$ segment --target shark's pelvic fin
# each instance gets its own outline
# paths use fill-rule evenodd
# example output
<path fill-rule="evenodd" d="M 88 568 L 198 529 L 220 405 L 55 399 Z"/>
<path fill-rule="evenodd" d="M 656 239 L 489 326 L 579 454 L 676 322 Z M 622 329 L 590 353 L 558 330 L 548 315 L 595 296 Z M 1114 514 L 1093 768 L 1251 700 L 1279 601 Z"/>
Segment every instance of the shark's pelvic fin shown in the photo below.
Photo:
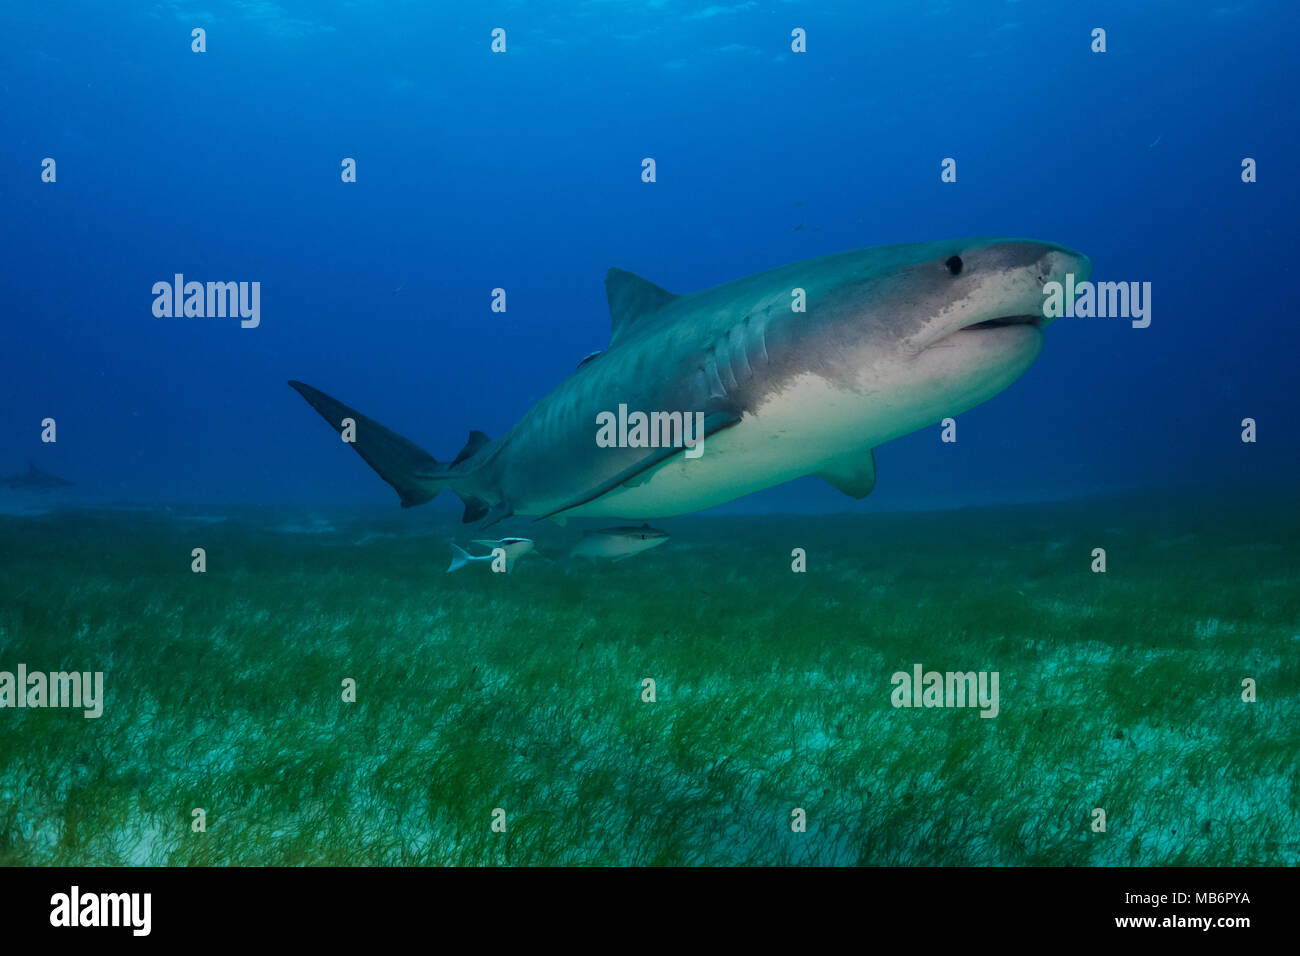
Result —
<path fill-rule="evenodd" d="M 641 317 L 656 312 L 675 299 L 676 295 L 630 272 L 616 268 L 609 268 L 605 282 L 612 323 L 612 340 L 616 340 Z"/>
<path fill-rule="evenodd" d="M 876 480 L 873 450 L 868 448 L 865 452 L 839 458 L 817 472 L 816 476 L 826 481 L 840 491 L 856 499 L 865 498 L 872 490 Z"/>
<path fill-rule="evenodd" d="M 513 514 L 513 507 L 502 499 L 495 504 L 482 516 L 485 520 L 481 527 L 485 528 L 495 524 Z M 467 523 L 472 520 L 478 520 L 467 517 L 462 520 Z"/>
<path fill-rule="evenodd" d="M 300 382 L 290 380 L 290 384 L 338 433 L 343 434 L 345 418 L 355 422 L 355 440 L 349 443 L 366 462 L 398 492 L 403 508 L 420 505 L 434 498 L 440 489 L 437 480 L 445 469 L 433 456 L 408 440 L 322 392 Z"/>
<path fill-rule="evenodd" d="M 471 523 L 479 520 L 489 513 L 490 507 L 485 500 L 469 494 L 458 494 L 465 507 L 462 523 Z"/>

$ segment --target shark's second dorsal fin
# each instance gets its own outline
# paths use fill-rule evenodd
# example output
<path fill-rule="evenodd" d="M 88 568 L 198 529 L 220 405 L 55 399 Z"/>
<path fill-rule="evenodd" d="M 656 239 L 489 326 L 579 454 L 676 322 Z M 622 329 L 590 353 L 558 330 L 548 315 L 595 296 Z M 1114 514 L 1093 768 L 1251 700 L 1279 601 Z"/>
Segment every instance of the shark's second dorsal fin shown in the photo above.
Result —
<path fill-rule="evenodd" d="M 454 466 L 471 457 L 485 445 L 489 443 L 490 439 L 483 431 L 473 430 L 470 433 L 466 444 L 452 462 L 450 466 Z"/>
<path fill-rule="evenodd" d="M 625 329 L 641 317 L 656 312 L 675 299 L 676 295 L 634 274 L 618 268 L 609 268 L 605 282 L 612 322 L 612 340 L 616 340 Z"/>

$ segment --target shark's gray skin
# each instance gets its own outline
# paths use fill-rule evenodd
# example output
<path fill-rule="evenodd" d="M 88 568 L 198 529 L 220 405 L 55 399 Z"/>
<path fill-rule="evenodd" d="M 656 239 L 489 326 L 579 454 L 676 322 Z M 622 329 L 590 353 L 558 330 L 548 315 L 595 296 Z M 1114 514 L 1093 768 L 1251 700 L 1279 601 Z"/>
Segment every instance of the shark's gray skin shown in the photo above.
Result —
<path fill-rule="evenodd" d="M 72 482 L 40 470 L 29 460 L 27 472 L 9 476 L 0 477 L 0 485 L 13 489 L 46 492 L 51 492 L 61 488 L 73 486 Z"/>
<path fill-rule="evenodd" d="M 873 447 L 965 411 L 1004 390 L 1035 360 L 1043 345 L 1043 285 L 1073 272 L 1077 285 L 1090 276 L 1089 259 L 1061 245 L 1014 239 L 969 239 L 870 248 L 802 261 L 694 293 L 676 295 L 622 270 L 611 269 L 605 281 L 614 326 L 610 347 L 587 358 L 496 442 L 477 431 L 453 462 L 441 463 L 407 440 L 308 385 L 290 382 L 339 432 L 348 417 L 356 421 L 354 447 L 397 492 L 405 508 L 424 503 L 448 487 L 465 501 L 465 521 L 511 516 L 659 518 L 707 508 L 804 475 L 817 475 L 857 499 L 869 493 L 875 482 Z M 597 415 L 616 412 L 621 404 L 632 410 L 704 414 L 704 454 L 689 458 L 681 447 L 598 447 Z M 803 291 L 806 311 L 793 311 L 798 289 Z"/>

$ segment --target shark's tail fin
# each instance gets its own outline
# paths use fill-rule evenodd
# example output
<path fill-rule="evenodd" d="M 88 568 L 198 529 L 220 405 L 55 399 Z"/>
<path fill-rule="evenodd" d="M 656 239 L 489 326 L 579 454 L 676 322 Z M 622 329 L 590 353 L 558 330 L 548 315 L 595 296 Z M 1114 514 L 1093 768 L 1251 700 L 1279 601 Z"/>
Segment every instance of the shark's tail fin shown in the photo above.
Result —
<path fill-rule="evenodd" d="M 402 507 L 413 507 L 433 499 L 444 483 L 446 468 L 431 455 L 408 440 L 322 392 L 298 381 L 289 381 L 290 385 L 341 435 L 350 427 L 351 446 L 400 496 Z M 351 419 L 352 426 L 344 426 L 346 419 Z"/>
<path fill-rule="evenodd" d="M 451 543 L 452 559 L 446 573 L 451 573 L 467 565 L 474 557 L 454 543 Z"/>

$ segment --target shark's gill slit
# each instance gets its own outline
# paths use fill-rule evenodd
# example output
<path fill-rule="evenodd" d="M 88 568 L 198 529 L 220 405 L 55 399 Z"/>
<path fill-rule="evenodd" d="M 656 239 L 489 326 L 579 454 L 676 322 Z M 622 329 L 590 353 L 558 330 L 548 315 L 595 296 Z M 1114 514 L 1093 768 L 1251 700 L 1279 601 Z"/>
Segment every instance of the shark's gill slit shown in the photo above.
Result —
<path fill-rule="evenodd" d="M 726 398 L 726 388 L 718 372 L 715 350 L 711 348 L 706 353 L 705 362 L 706 376 L 708 380 L 711 398 Z"/>
<path fill-rule="evenodd" d="M 715 355 L 719 355 L 721 360 L 718 364 L 719 371 L 724 374 L 722 379 L 725 389 L 729 392 L 737 389 L 738 381 L 732 368 L 733 360 L 729 346 L 724 336 L 720 352 L 715 349 Z"/>
<path fill-rule="evenodd" d="M 733 348 L 732 346 L 731 351 L 733 370 L 739 366 L 740 374 L 736 377 L 740 380 L 747 381 L 753 377 L 753 370 L 748 359 L 745 329 L 742 325 L 728 331 L 729 340 L 735 332 Z"/>

